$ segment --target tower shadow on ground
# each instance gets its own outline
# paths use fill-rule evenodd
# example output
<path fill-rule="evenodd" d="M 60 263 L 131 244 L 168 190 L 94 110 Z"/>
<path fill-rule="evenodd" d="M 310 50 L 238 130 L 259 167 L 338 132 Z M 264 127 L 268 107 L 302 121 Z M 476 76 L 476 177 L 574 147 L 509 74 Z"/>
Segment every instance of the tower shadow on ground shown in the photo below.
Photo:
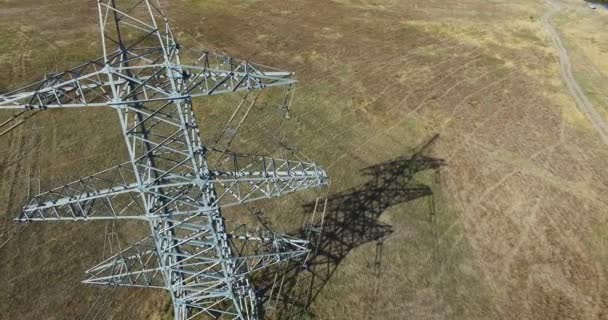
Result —
<path fill-rule="evenodd" d="M 375 241 L 380 245 L 393 231 L 392 227 L 379 221 L 381 214 L 390 207 L 417 199 L 432 196 L 432 189 L 427 185 L 422 184 L 413 179 L 416 173 L 429 170 L 436 170 L 445 165 L 445 161 L 423 155 L 424 151 L 437 139 L 437 135 L 425 143 L 412 157 L 401 157 L 363 169 L 362 173 L 370 178 L 367 182 L 359 186 L 331 196 L 328 198 L 323 222 L 303 228 L 297 236 L 301 238 L 310 238 L 312 245 L 312 250 L 305 265 L 295 263 L 289 266 L 281 280 L 282 285 L 260 289 L 261 293 L 271 299 L 278 299 L 271 319 L 306 319 L 314 317 L 307 310 L 331 278 L 340 264 L 352 250 L 364 244 Z M 381 246 L 376 248 L 376 259 L 374 269 L 378 269 L 381 257 Z M 305 212 L 312 212 L 316 203 L 305 204 Z M 266 283 L 271 283 L 274 276 L 268 273 Z"/>

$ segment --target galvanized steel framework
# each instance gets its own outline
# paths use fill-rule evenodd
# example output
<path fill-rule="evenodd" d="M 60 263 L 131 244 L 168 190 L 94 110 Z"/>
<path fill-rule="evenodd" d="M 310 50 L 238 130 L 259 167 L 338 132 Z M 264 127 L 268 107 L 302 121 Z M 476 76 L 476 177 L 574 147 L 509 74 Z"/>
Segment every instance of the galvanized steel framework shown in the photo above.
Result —
<path fill-rule="evenodd" d="M 98 0 L 98 8 L 103 56 L 60 74 L 51 76 L 29 86 L 0 95 L 0 109 L 23 109 L 32 111 L 59 108 L 107 106 L 116 110 L 131 161 L 36 196 L 23 209 L 17 221 L 53 221 L 135 219 L 147 221 L 152 234 L 89 270 L 85 283 L 116 286 L 163 288 L 169 291 L 173 302 L 175 319 L 191 319 L 203 314 L 218 319 L 259 319 L 258 301 L 249 276 L 254 272 L 289 259 L 304 258 L 309 251 L 307 242 L 268 231 L 253 233 L 245 231 L 229 233 L 219 208 L 329 184 L 325 172 L 313 163 L 256 156 L 244 156 L 223 152 L 219 154 L 203 146 L 192 108 L 192 98 L 260 89 L 272 86 L 289 86 L 295 82 L 293 74 L 203 51 L 196 60 L 185 62 L 180 56 L 180 48 L 157 0 Z M 215 157 L 219 165 L 212 169 L 208 164 L 210 157 Z"/>

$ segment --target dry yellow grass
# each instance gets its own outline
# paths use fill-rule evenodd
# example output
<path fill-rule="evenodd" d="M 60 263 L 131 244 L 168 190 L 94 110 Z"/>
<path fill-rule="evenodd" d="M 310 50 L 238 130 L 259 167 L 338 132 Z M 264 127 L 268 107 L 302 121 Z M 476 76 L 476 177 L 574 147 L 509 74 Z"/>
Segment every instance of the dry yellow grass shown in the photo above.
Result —
<path fill-rule="evenodd" d="M 319 319 L 603 319 L 608 308 L 607 253 L 607 150 L 578 111 L 561 82 L 557 57 L 539 23 L 545 4 L 521 0 L 409 1 L 210 1 L 182 0 L 169 3 L 167 10 L 184 45 L 217 48 L 234 55 L 295 71 L 300 78 L 290 120 L 285 120 L 273 106 L 277 93 L 268 93 L 233 145 L 244 151 L 261 150 L 270 153 L 284 151 L 275 140 L 283 141 L 327 168 L 333 182 L 328 196 L 335 206 L 327 214 L 339 222 L 348 216 L 364 230 L 386 225 L 393 229 L 384 242 L 379 268 L 375 262 L 377 246 L 373 235 L 353 242 L 330 267 L 334 270 L 309 309 Z M 66 225 L 31 225 L 0 249 L 0 318 L 49 319 L 81 318 L 90 309 L 99 291 L 78 284 L 80 272 L 101 258 L 104 225 L 86 224 Z M 123 156 L 114 114 L 108 111 L 59 111 L 42 113 L 0 142 L 0 191 L 3 238 L 27 193 L 27 177 L 41 178 L 43 189 L 101 169 Z M 39 69 L 65 68 L 95 54 L 94 3 L 64 0 L 51 3 L 15 0 L 2 2 L 0 63 L 6 72 L 0 78 L 0 88 L 32 80 Z M 379 209 L 355 196 L 380 197 L 373 178 L 360 170 L 401 157 L 408 157 L 435 133 L 441 136 L 425 154 L 447 161 L 441 168 L 417 172 L 405 182 L 401 179 L 393 192 L 419 185 L 428 186 L 434 194 L 386 204 Z M 112 290 L 104 318 L 145 319 L 166 317 L 167 300 L 161 291 Z M 313 194 L 303 194 L 260 205 L 281 230 L 296 230 Z M 222 98 L 198 103 L 195 108 L 206 138 L 222 125 L 235 99 Z M 128 224 L 119 228 L 125 238 L 137 227 Z M 590 44 L 585 52 L 596 59 L 602 57 Z M 346 235 L 358 230 L 353 224 L 344 223 Z M 67 26 L 77 21 L 82 28 L 73 30 Z M 56 19 L 34 19 L 43 13 Z M 436 204 L 433 219 L 430 199 Z M 599 48 L 606 44 L 598 35 Z M 80 22 L 79 14 L 90 18 Z"/>
<path fill-rule="evenodd" d="M 608 35 L 600 31 L 607 27 L 608 10 L 601 8 L 597 10 L 591 10 L 578 2 L 568 0 L 566 9 L 555 19 L 560 31 L 563 35 L 567 46 L 573 60 L 574 74 L 578 81 L 584 86 L 585 92 L 599 112 L 603 115 L 604 119 L 608 119 L 608 90 L 605 85 L 608 80 Z"/>

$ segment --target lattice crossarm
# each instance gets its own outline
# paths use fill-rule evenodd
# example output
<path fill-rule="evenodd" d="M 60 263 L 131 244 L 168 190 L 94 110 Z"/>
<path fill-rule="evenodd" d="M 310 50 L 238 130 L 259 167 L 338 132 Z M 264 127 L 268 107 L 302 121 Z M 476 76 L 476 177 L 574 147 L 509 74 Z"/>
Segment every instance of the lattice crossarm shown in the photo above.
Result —
<path fill-rule="evenodd" d="M 94 106 L 104 106 L 111 101 L 110 79 L 104 66 L 98 59 L 59 74 L 48 77 L 42 80 L 13 91 L 0 95 L 0 109 L 37 109 L 81 107 Z"/>
<path fill-rule="evenodd" d="M 256 70 L 252 68 L 248 68 L 246 63 L 238 65 L 221 65 L 216 68 L 193 65 L 175 65 L 172 67 L 180 71 L 182 76 L 183 86 L 182 94 L 192 97 L 215 95 L 235 92 L 240 91 L 260 89 L 267 87 L 278 86 L 287 86 L 297 82 L 292 78 L 293 74 L 289 72 L 274 71 L 265 73 Z"/>
<path fill-rule="evenodd" d="M 135 182 L 135 178 L 128 162 L 111 168 L 35 196 L 23 209 L 17 220 L 22 221 L 76 220 L 99 219 L 120 219 L 131 218 L 138 219 L 143 217 L 145 211 L 139 195 L 140 190 Z"/>
<path fill-rule="evenodd" d="M 220 162 L 219 169 L 212 172 L 212 178 L 208 181 L 216 187 L 219 202 L 221 206 L 225 207 L 283 195 L 302 190 L 321 187 L 329 184 L 329 180 L 324 170 L 312 163 L 267 157 L 230 155 Z"/>
<path fill-rule="evenodd" d="M 146 269 L 137 271 L 125 272 L 115 274 L 106 276 L 93 277 L 82 281 L 82 283 L 94 285 L 109 286 L 135 287 L 146 288 L 168 289 L 162 282 L 162 268 L 156 268 L 154 269 Z"/>
<path fill-rule="evenodd" d="M 99 285 L 139 287 L 166 288 L 161 268 L 159 264 L 159 258 L 150 237 L 146 237 L 90 269 L 85 272 L 90 276 L 83 283 Z"/>
<path fill-rule="evenodd" d="M 306 240 L 292 238 L 287 236 L 274 234 L 270 237 L 262 235 L 253 235 L 248 233 L 244 235 L 229 235 L 235 252 L 240 253 L 233 260 L 239 271 L 244 274 L 248 274 L 289 260 L 303 259 L 310 251 L 309 246 L 309 242 Z"/>

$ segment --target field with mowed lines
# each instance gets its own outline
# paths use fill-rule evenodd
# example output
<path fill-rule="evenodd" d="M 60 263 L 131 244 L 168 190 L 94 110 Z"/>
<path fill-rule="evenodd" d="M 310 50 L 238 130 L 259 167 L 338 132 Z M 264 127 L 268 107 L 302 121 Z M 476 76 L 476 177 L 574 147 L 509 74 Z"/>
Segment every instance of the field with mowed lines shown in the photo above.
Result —
<path fill-rule="evenodd" d="M 233 140 L 218 135 L 240 100 L 239 95 L 198 99 L 194 105 L 204 143 L 229 140 L 231 150 L 311 159 L 325 168 L 332 182 L 328 190 L 312 191 L 256 204 L 279 231 L 296 234 L 313 209 L 315 200 L 327 201 L 323 234 L 311 259 L 311 269 L 285 282 L 285 297 L 294 298 L 274 312 L 267 312 L 270 318 L 323 319 L 607 319 L 608 310 L 608 149 L 585 114 L 580 111 L 563 81 L 558 56 L 542 21 L 550 5 L 544 2 L 493 0 L 440 1 L 436 0 L 281 0 L 178 0 L 161 2 L 183 47 L 217 50 L 251 61 L 295 72 L 298 81 L 288 120 L 278 106 L 284 97 L 281 88 L 264 91 Z M 170 299 L 164 291 L 89 287 L 80 283 L 86 270 L 111 253 L 108 240 L 116 235 L 123 246 L 146 235 L 147 227 L 136 222 L 98 223 L 94 222 L 14 224 L 13 220 L 28 197 L 127 160 L 127 154 L 116 113 L 108 108 L 42 111 L 0 139 L 0 319 L 172 319 Z M 0 93 L 101 55 L 95 0 L 5 0 L 0 3 Z M 552 19 L 571 52 L 574 74 L 606 121 L 608 102 L 603 85 L 608 74 L 608 39 L 598 32 L 604 12 L 586 10 L 576 0 L 562 0 L 563 9 Z M 237 223 L 251 221 L 245 210 L 226 210 L 226 218 Z M 11 112 L 0 112 L 0 123 L 11 116 Z"/>

